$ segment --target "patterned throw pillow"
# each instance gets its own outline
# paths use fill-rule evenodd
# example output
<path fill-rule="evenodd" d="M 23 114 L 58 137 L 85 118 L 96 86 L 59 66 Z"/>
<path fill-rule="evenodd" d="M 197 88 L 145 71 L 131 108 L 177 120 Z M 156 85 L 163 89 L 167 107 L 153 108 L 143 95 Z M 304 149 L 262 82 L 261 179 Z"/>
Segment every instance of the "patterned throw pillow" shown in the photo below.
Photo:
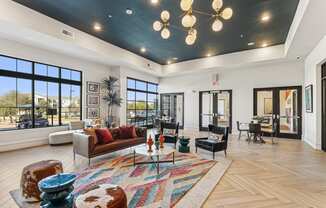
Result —
<path fill-rule="evenodd" d="M 95 131 L 98 138 L 99 143 L 102 144 L 107 144 L 114 141 L 114 140 L 110 132 L 107 128 L 98 128 L 100 129 L 96 129 Z"/>
<path fill-rule="evenodd" d="M 127 139 L 134 138 L 133 136 L 134 126 L 121 126 L 120 128 L 119 126 L 120 132 L 120 138 L 123 139 Z"/>
<path fill-rule="evenodd" d="M 174 136 L 175 134 L 175 130 L 173 129 L 163 129 L 163 135 L 167 135 Z"/>
<path fill-rule="evenodd" d="M 218 134 L 210 133 L 209 138 L 211 140 L 223 141 L 222 140 L 222 139 L 224 135 L 222 134 Z"/>

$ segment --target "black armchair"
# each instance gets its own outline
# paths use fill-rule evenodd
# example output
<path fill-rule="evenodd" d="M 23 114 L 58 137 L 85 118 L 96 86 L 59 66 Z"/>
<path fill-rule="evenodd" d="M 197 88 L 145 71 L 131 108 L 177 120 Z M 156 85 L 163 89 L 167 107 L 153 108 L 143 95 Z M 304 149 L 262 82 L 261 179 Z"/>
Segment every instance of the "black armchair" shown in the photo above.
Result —
<path fill-rule="evenodd" d="M 215 134 L 221 134 L 223 135 L 220 141 L 207 138 L 196 138 L 195 141 L 196 152 L 197 152 L 197 148 L 201 148 L 212 152 L 213 154 L 213 159 L 215 159 L 215 152 L 224 151 L 225 157 L 228 144 L 228 141 L 229 127 L 218 127 L 213 125 L 209 125 L 209 131 Z"/>
<path fill-rule="evenodd" d="M 165 139 L 165 143 L 173 143 L 175 145 L 175 149 L 178 140 L 179 122 L 177 123 L 168 123 L 162 122 L 160 126 L 161 128 L 161 132 L 163 135 Z M 174 131 L 174 134 L 171 134 L 165 133 L 164 129 L 169 129 Z M 160 135 L 161 134 L 156 134 L 155 136 L 155 140 L 158 140 Z"/>

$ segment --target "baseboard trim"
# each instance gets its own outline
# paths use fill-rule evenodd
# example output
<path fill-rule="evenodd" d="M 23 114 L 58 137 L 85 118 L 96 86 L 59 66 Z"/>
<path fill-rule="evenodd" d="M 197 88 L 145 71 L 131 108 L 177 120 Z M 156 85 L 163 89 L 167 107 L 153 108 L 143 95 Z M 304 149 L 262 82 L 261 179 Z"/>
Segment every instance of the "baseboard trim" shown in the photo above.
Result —
<path fill-rule="evenodd" d="M 311 146 L 312 148 L 317 149 L 318 149 L 316 145 L 314 144 L 309 140 L 305 138 L 303 138 L 303 141 L 307 144 Z"/>
<path fill-rule="evenodd" d="M 9 143 L 5 143 L 0 145 L 0 153 L 3 152 L 13 151 L 15 150 L 22 149 L 39 146 L 48 144 L 49 143 L 47 138 L 45 139 L 36 139 L 32 140 L 20 141 Z"/>

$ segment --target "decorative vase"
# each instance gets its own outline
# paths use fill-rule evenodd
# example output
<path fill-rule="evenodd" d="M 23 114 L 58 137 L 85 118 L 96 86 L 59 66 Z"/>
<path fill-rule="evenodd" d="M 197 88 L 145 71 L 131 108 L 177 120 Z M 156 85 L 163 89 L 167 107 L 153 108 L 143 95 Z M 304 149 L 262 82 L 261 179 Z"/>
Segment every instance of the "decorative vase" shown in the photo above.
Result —
<path fill-rule="evenodd" d="M 153 142 L 154 144 L 152 137 L 151 139 L 151 135 L 150 135 L 147 142 L 149 150 L 148 148 L 148 152 L 152 152 L 152 148 Z"/>
<path fill-rule="evenodd" d="M 164 141 L 165 139 L 163 135 L 161 134 L 159 138 L 160 146 L 160 148 L 164 148 Z"/>

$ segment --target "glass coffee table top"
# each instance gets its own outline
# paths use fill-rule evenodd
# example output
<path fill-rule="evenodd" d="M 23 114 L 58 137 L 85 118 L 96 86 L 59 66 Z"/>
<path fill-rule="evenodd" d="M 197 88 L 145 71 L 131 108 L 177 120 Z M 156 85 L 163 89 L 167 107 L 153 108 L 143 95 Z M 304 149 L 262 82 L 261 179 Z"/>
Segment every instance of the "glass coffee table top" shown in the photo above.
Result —
<path fill-rule="evenodd" d="M 175 163 L 175 154 L 176 150 L 170 147 L 166 146 L 163 148 L 158 149 L 160 150 L 156 150 L 154 144 L 152 147 L 152 152 L 148 152 L 148 146 L 146 144 L 140 145 L 134 148 L 133 155 L 133 165 L 150 164 L 156 164 L 157 174 L 159 174 L 160 166 L 161 163 Z M 141 161 L 137 162 L 136 159 L 136 154 L 140 154 L 145 156 L 149 158 L 149 160 L 145 161 Z M 172 159 L 166 159 L 162 160 L 162 156 L 163 157 L 170 154 L 172 154 Z"/>
<path fill-rule="evenodd" d="M 152 156 L 161 156 L 168 155 L 175 152 L 177 150 L 173 148 L 168 146 L 164 146 L 164 148 L 160 148 L 159 150 L 156 150 L 154 144 L 152 147 L 152 152 L 148 152 L 148 145 L 144 144 L 142 145 L 137 146 L 134 148 L 134 152 L 137 154 L 139 154 L 151 157 Z"/>

